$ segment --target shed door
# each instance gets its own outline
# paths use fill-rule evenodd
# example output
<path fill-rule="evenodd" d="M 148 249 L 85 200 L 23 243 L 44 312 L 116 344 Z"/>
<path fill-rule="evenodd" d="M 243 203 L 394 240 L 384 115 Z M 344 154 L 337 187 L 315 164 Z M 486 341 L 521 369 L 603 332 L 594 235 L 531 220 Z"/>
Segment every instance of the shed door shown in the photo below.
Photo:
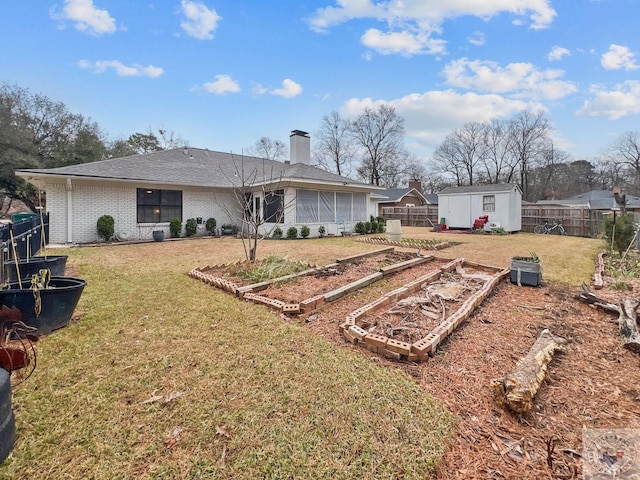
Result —
<path fill-rule="evenodd" d="M 453 195 L 449 197 L 449 208 L 447 213 L 446 222 L 449 228 L 472 228 L 471 211 L 471 195 Z"/>

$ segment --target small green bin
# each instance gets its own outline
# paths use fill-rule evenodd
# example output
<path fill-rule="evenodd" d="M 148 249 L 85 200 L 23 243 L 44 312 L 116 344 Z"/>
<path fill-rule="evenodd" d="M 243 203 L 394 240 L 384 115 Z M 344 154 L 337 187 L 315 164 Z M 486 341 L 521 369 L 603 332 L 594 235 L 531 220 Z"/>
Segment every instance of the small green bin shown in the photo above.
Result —
<path fill-rule="evenodd" d="M 12 223 L 16 223 L 26 219 L 29 219 L 37 217 L 38 215 L 37 213 L 29 212 L 17 212 L 19 213 L 14 213 L 12 216 Z"/>

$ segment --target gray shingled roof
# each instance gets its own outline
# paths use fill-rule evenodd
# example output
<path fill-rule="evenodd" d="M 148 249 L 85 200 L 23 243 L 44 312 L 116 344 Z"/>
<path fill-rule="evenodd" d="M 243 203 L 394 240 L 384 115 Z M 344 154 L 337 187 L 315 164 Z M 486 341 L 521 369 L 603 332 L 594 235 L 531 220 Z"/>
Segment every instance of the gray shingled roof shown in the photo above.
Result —
<path fill-rule="evenodd" d="M 388 189 L 380 193 L 388 198 L 379 202 L 382 203 L 390 203 L 399 202 L 401 199 L 412 191 L 414 191 L 420 195 L 428 201 L 424 194 L 420 193 L 419 191 L 414 188 L 397 188 L 393 189 Z M 437 197 L 436 202 L 437 204 Z"/>
<path fill-rule="evenodd" d="M 469 186 L 451 187 L 447 187 L 440 191 L 438 195 L 449 194 L 480 193 L 485 193 L 483 192 L 491 193 L 508 192 L 516 188 L 519 190 L 519 185 L 512 183 L 507 183 L 503 184 L 497 184 L 477 185 Z"/>
<path fill-rule="evenodd" d="M 609 210 L 618 206 L 614 198 L 613 192 L 608 190 L 594 190 L 582 193 L 565 199 L 549 200 L 539 200 L 536 204 L 557 205 L 584 205 L 596 210 Z M 626 206 L 629 208 L 640 208 L 640 198 L 626 194 Z"/>
<path fill-rule="evenodd" d="M 23 169 L 16 172 L 21 174 L 48 175 L 102 179 L 111 179 L 131 181 L 144 181 L 193 186 L 216 187 L 232 187 L 238 184 L 236 174 L 243 170 L 245 179 L 251 178 L 251 184 L 273 181 L 312 181 L 317 183 L 346 184 L 363 187 L 367 186 L 373 190 L 377 188 L 332 173 L 313 166 L 299 163 L 291 164 L 260 158 L 194 148 L 180 148 L 139 155 L 111 159 L 50 169 Z"/>

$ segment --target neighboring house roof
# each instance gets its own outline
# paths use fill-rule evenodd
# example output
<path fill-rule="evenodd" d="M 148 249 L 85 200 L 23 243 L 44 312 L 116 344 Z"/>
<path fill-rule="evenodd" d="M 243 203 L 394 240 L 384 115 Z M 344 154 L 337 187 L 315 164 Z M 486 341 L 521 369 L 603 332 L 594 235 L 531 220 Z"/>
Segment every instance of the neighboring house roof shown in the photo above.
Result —
<path fill-rule="evenodd" d="M 20 176 L 51 176 L 130 181 L 137 181 L 191 186 L 232 188 L 238 186 L 240 172 L 244 171 L 245 183 L 256 184 L 292 181 L 346 185 L 380 191 L 380 188 L 352 180 L 310 165 L 299 163 L 291 164 L 260 158 L 194 148 L 175 149 L 49 169 L 23 169 L 15 172 Z"/>
<path fill-rule="evenodd" d="M 458 194 L 481 193 L 496 193 L 509 192 L 515 189 L 519 192 L 522 193 L 519 186 L 513 183 L 507 183 L 503 184 L 495 184 L 479 185 L 455 187 L 446 187 L 437 194 L 439 195 Z"/>
<path fill-rule="evenodd" d="M 414 188 L 396 188 L 394 189 L 388 189 L 380 193 L 386 197 L 386 199 L 379 202 L 380 203 L 394 203 L 399 202 L 406 196 L 410 194 L 417 196 L 423 199 L 425 203 L 431 203 L 421 192 Z"/>
<path fill-rule="evenodd" d="M 438 203 L 438 194 L 433 193 L 429 193 L 424 195 L 427 200 L 429 204 L 437 205 Z"/>
<path fill-rule="evenodd" d="M 608 190 L 593 190 L 591 191 L 582 193 L 565 199 L 549 200 L 539 200 L 535 204 L 548 205 L 583 206 L 596 210 L 610 210 L 619 207 L 615 200 L 613 192 Z M 626 208 L 640 208 L 640 197 L 630 195 L 626 195 Z"/>

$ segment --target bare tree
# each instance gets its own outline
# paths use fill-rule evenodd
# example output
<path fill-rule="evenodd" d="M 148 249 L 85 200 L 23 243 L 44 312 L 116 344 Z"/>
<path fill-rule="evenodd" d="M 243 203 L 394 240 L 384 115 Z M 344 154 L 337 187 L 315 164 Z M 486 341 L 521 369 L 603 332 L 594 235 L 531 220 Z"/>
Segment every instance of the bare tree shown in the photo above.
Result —
<path fill-rule="evenodd" d="M 626 185 L 619 185 L 629 187 L 634 191 L 640 191 L 640 132 L 629 131 L 621 135 L 608 147 L 605 158 L 628 176 L 630 180 Z"/>
<path fill-rule="evenodd" d="M 459 185 L 473 185 L 478 174 L 475 170 L 484 162 L 486 155 L 486 147 L 485 138 L 486 130 L 485 125 L 477 122 L 470 122 L 448 135 L 443 142 L 436 150 L 434 154 L 434 158 L 437 164 L 441 167 L 441 171 L 449 173 L 453 175 Z"/>
<path fill-rule="evenodd" d="M 256 141 L 255 144 L 247 148 L 246 151 L 248 155 L 261 158 L 278 161 L 282 158 L 286 156 L 287 148 L 285 144 L 278 140 L 273 140 L 267 137 L 262 137 Z"/>
<path fill-rule="evenodd" d="M 364 180 L 373 185 L 379 186 L 383 184 L 384 169 L 400 159 L 404 153 L 404 119 L 396 114 L 395 107 L 381 103 L 376 110 L 367 106 L 351 125 L 351 129 L 357 145 L 362 149 L 362 158 L 358 173 Z"/>
<path fill-rule="evenodd" d="M 316 139 L 314 143 L 314 158 L 318 166 L 342 176 L 349 176 L 351 172 L 351 164 L 356 154 L 356 146 L 349 122 L 341 117 L 338 112 L 334 111 L 322 118 L 319 130 L 315 134 Z"/>
<path fill-rule="evenodd" d="M 241 225 L 241 235 L 245 258 L 251 262 L 256 262 L 258 246 L 262 239 L 271 235 L 274 228 L 283 220 L 287 204 L 285 200 L 285 186 L 282 181 L 283 170 L 274 168 L 273 163 L 264 158 L 261 164 L 247 163 L 243 156 L 239 159 L 232 155 L 233 163 L 233 173 L 222 169 L 220 170 L 232 187 L 232 194 L 235 202 L 232 206 L 225 198 L 214 197 L 214 201 L 227 216 L 235 223 Z M 267 230 L 265 224 L 274 224 Z"/>
<path fill-rule="evenodd" d="M 548 143 L 548 137 L 550 133 L 550 127 L 548 122 L 543 113 L 539 113 L 535 114 L 529 111 L 523 111 L 508 122 L 511 136 L 511 148 L 515 159 L 519 168 L 520 176 L 520 185 L 523 195 L 523 200 L 530 200 L 529 189 L 529 175 L 535 163 L 540 157 Z"/>
<path fill-rule="evenodd" d="M 485 146 L 485 154 L 480 166 L 478 173 L 478 178 L 480 182 L 488 184 L 495 184 L 503 182 L 512 182 L 514 177 L 517 166 L 512 154 L 511 141 L 508 122 L 501 120 L 495 119 L 485 126 L 485 134 L 484 138 Z"/>

